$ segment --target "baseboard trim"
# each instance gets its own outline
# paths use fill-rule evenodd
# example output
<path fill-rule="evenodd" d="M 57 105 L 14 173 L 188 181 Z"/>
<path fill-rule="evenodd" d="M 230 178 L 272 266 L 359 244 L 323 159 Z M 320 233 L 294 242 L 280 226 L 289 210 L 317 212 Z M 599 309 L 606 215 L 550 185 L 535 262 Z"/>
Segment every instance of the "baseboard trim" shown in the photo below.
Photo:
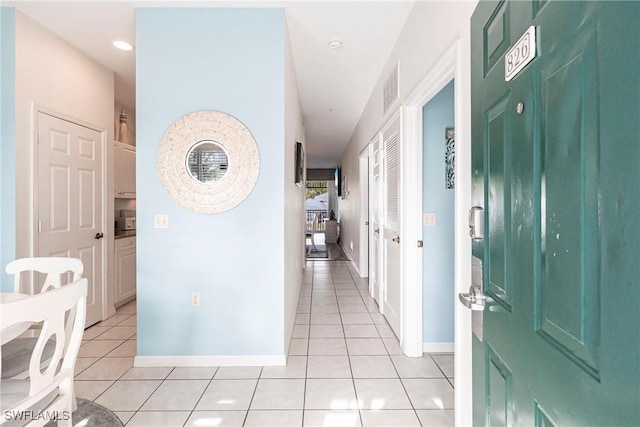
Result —
<path fill-rule="evenodd" d="M 286 356 L 282 355 L 275 355 L 253 356 L 246 355 L 230 356 L 202 356 L 178 355 L 176 356 L 136 356 L 134 360 L 134 367 L 201 367 L 218 366 L 222 367 L 257 366 L 286 366 Z"/>
<path fill-rule="evenodd" d="M 362 277 L 358 267 L 355 261 L 354 260 L 350 260 L 353 267 L 358 275 L 358 277 Z"/>
<path fill-rule="evenodd" d="M 433 342 L 431 343 L 423 343 L 423 352 L 428 353 L 454 353 L 454 347 L 455 343 L 451 342 Z"/>
<path fill-rule="evenodd" d="M 346 250 L 344 246 L 342 241 L 340 241 L 339 244 L 343 252 L 348 259 L 349 261 L 353 262 L 353 260 L 352 258 Z"/>

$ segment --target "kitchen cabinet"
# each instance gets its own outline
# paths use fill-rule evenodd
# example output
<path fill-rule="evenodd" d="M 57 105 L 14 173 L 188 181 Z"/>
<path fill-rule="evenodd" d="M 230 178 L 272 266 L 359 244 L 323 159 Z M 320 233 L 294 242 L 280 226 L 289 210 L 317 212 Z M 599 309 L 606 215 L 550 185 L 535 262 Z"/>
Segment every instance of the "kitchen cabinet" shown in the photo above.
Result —
<path fill-rule="evenodd" d="M 114 149 L 115 155 L 115 192 L 114 196 L 117 198 L 136 198 L 136 147 L 128 144 L 117 141 L 116 140 Z"/>
<path fill-rule="evenodd" d="M 115 240 L 115 305 L 119 306 L 135 298 L 136 294 L 136 236 L 120 238 Z"/>

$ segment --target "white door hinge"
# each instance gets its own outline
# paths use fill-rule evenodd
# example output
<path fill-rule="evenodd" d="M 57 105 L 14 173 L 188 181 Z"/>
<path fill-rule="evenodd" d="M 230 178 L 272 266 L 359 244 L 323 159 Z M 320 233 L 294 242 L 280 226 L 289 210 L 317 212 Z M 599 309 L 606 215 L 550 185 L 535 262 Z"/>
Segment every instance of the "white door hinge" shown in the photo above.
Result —
<path fill-rule="evenodd" d="M 42 230 L 42 222 L 40 221 L 38 221 L 38 232 L 40 233 Z"/>

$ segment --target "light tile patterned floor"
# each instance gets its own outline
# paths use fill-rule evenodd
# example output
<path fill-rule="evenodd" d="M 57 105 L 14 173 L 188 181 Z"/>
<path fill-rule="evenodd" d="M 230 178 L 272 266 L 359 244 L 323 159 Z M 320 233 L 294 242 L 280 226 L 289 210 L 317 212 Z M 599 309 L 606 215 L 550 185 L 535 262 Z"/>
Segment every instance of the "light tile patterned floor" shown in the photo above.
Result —
<path fill-rule="evenodd" d="M 205 368 L 133 368 L 133 361 L 136 351 L 136 309 L 135 301 L 119 308 L 116 315 L 88 329 L 85 333 L 76 368 L 76 392 L 78 396 L 95 401 L 113 410 L 129 426 L 365 426 L 453 426 L 453 354 L 426 354 L 421 358 L 408 358 L 402 355 L 397 339 L 369 295 L 367 281 L 359 278 L 349 263 L 341 261 L 309 261 L 305 272 L 287 367 Z"/>

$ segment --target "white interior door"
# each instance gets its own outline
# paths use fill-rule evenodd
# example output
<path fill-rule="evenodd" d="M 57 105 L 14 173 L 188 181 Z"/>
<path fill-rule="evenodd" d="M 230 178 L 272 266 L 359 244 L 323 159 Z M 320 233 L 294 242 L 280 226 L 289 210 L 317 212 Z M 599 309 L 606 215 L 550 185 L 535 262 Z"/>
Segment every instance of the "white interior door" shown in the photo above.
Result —
<path fill-rule="evenodd" d="M 37 256 L 59 256 L 80 258 L 85 266 L 83 276 L 88 279 L 89 285 L 87 301 L 86 327 L 102 319 L 103 275 L 103 252 L 102 195 L 102 147 L 101 132 L 39 112 L 38 117 L 38 144 L 37 148 L 38 168 L 37 197 L 37 213 L 38 229 Z"/>
<path fill-rule="evenodd" d="M 401 337 L 401 315 L 402 299 L 400 252 L 400 179 L 400 119 L 398 116 L 382 131 L 384 181 L 383 198 L 384 204 L 381 235 L 384 265 L 383 269 L 384 275 L 382 294 L 382 311 L 397 337 Z"/>
<path fill-rule="evenodd" d="M 383 198 L 382 189 L 382 158 L 381 145 L 378 137 L 371 142 L 371 160 L 370 167 L 371 174 L 370 197 L 371 201 L 370 220 L 370 239 L 371 243 L 370 252 L 370 294 L 381 308 L 381 292 L 382 286 L 381 281 L 384 276 L 382 272 L 384 265 L 384 261 L 382 258 L 381 232 Z"/>
<path fill-rule="evenodd" d="M 359 272 L 361 277 L 369 277 L 369 148 L 367 147 L 360 156 L 359 161 L 359 174 L 360 196 L 360 209 L 359 252 Z"/>

